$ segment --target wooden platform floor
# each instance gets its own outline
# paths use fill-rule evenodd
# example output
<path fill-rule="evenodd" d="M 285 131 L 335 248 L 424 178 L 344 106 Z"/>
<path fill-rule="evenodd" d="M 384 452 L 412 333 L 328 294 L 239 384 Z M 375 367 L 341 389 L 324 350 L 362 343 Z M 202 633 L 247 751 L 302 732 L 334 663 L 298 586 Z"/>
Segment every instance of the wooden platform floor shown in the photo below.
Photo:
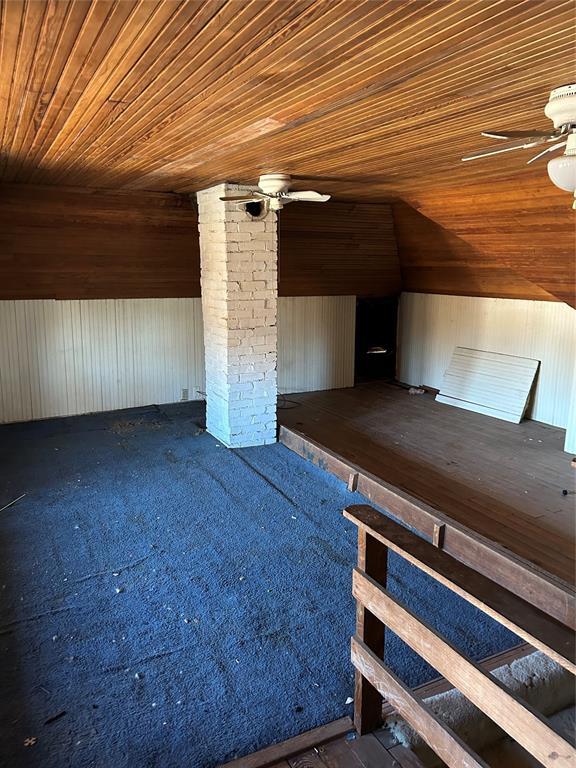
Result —
<path fill-rule="evenodd" d="M 564 431 L 531 420 L 516 425 L 435 402 L 433 394 L 409 395 L 406 389 L 389 384 L 371 383 L 348 389 L 290 395 L 289 399 L 300 404 L 279 409 L 279 422 L 309 437 L 343 458 L 416 497 L 461 523 L 570 584 L 575 582 L 575 471 L 571 466 L 571 456 L 563 451 Z M 561 495 L 563 488 L 572 491 L 568 496 Z"/>

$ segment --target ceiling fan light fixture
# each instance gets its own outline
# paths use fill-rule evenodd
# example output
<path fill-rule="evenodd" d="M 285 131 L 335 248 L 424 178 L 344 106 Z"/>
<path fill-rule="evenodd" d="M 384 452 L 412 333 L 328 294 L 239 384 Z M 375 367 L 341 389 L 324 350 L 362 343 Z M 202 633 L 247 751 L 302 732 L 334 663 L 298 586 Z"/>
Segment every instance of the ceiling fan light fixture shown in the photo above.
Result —
<path fill-rule="evenodd" d="M 565 152 L 562 156 L 553 158 L 548 162 L 547 167 L 549 177 L 553 184 L 562 190 L 576 195 L 576 132 L 569 135 Z M 573 207 L 576 208 L 576 198 Z"/>
<path fill-rule="evenodd" d="M 572 156 L 563 156 L 551 159 L 548 163 L 548 174 L 552 183 L 562 190 L 573 193 L 576 189 L 576 157 Z"/>

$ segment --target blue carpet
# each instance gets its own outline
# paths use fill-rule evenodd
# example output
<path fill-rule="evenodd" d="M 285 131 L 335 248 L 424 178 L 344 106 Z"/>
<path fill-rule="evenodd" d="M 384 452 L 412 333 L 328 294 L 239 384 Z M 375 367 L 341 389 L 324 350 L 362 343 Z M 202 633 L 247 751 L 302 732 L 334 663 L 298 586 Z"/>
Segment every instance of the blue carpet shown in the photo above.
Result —
<path fill-rule="evenodd" d="M 2 710 L 0 714 L 2 766 L 54 768 L 206 768 L 350 713 L 353 675 L 349 659 L 349 639 L 355 625 L 350 576 L 356 557 L 356 528 L 340 515 L 344 505 L 363 501 L 336 480 L 279 445 L 230 451 L 199 429 L 203 411 L 197 403 L 4 426 L 0 428 L 0 507 L 25 492 L 27 497 L 0 513 L 0 629 Z M 394 556 L 390 566 L 390 589 L 433 625 L 441 625 L 454 643 L 477 659 L 515 645 L 517 638 Z M 386 660 L 407 683 L 416 686 L 436 674 L 390 634 Z"/>

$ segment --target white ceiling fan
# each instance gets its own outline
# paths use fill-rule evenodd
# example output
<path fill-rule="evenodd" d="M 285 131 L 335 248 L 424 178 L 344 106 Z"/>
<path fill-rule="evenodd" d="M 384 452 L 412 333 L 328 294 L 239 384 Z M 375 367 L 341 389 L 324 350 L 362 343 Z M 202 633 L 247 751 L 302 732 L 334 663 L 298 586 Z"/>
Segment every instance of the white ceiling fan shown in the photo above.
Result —
<path fill-rule="evenodd" d="M 553 90 L 544 110 L 546 116 L 552 120 L 555 128 L 548 131 L 534 130 L 506 131 L 483 131 L 481 135 L 490 138 L 511 143 L 479 151 L 461 159 L 465 162 L 517 150 L 545 146 L 540 152 L 528 160 L 526 164 L 531 164 L 545 155 L 565 147 L 564 155 L 551 159 L 548 163 L 548 173 L 552 182 L 559 188 L 576 194 L 576 84 L 569 84 Z M 576 199 L 573 206 L 576 210 Z"/>
<path fill-rule="evenodd" d="M 259 189 L 242 195 L 233 195 L 221 197 L 221 201 L 234 202 L 243 205 L 256 202 L 265 203 L 270 210 L 276 211 L 282 209 L 285 204 L 292 202 L 327 202 L 331 196 L 313 191 L 289 191 L 292 183 L 291 176 L 287 174 L 266 174 L 259 177 L 258 185 Z"/>

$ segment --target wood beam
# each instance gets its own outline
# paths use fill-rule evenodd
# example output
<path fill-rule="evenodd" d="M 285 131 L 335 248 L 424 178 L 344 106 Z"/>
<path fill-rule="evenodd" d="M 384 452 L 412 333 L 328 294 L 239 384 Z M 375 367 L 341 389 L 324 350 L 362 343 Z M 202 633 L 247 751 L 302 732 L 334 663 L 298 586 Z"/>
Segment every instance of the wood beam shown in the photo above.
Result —
<path fill-rule="evenodd" d="M 535 648 L 543 652 L 570 672 L 576 675 L 576 638 L 571 630 L 508 590 L 495 584 L 492 580 L 461 563 L 368 505 L 353 505 L 344 510 L 343 515 L 387 548 L 399 554 L 407 561 L 512 631 Z"/>
<path fill-rule="evenodd" d="M 422 621 L 371 578 L 359 570 L 355 570 L 353 576 L 353 596 L 432 666 L 442 674 L 473 703 L 547 768 L 573 767 L 576 763 L 576 750 L 549 726 L 546 720 L 535 710 L 510 691 L 495 678 L 485 672 L 477 663 L 467 659 L 445 638 Z"/>
<path fill-rule="evenodd" d="M 357 671 L 391 703 L 400 716 L 404 718 L 450 768 L 488 768 L 487 764 L 476 755 L 425 703 L 418 694 L 412 691 L 357 637 L 352 637 L 351 642 L 352 661 Z"/>

